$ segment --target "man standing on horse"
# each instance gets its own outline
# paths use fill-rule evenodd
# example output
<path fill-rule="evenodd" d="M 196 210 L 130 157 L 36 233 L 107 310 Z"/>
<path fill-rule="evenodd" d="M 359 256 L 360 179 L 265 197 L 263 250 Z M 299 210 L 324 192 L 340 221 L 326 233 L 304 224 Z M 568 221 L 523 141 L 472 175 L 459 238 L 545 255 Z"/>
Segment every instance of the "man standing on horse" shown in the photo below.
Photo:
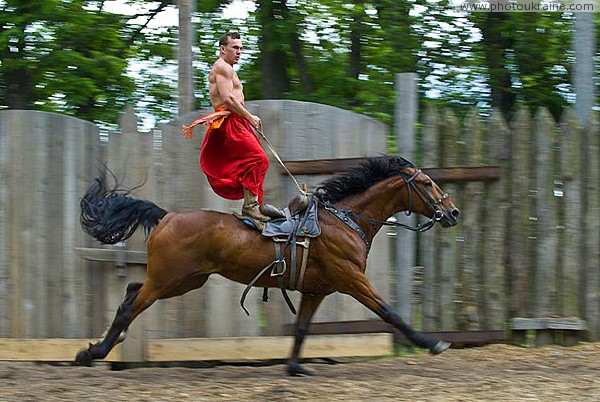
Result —
<path fill-rule="evenodd" d="M 233 66 L 239 62 L 242 50 L 242 42 L 238 32 L 228 32 L 219 39 L 220 55 L 209 73 L 209 95 L 215 112 L 203 117 L 184 129 L 191 139 L 191 129 L 198 123 L 208 124 L 208 129 L 203 140 L 200 158 L 200 165 L 214 191 L 219 195 L 228 199 L 244 199 L 242 215 L 263 222 L 275 217 L 284 217 L 283 212 L 268 204 L 263 204 L 263 189 L 265 176 L 269 165 L 267 156 L 257 136 L 252 129 L 260 129 L 261 119 L 245 109 L 243 87 Z"/>

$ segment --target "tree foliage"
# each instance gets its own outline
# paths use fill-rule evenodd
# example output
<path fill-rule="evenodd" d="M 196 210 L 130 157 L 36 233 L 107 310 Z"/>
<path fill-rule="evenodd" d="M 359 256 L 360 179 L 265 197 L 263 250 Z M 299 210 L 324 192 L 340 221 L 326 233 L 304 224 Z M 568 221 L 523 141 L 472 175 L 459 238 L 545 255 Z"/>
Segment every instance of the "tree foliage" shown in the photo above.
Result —
<path fill-rule="evenodd" d="M 395 102 L 395 75 L 402 72 L 417 72 L 420 78 L 421 101 L 434 102 L 457 109 L 459 114 L 474 106 L 485 112 L 497 105 L 509 116 L 517 104 L 548 107 L 557 117 L 572 96 L 570 72 L 574 61 L 571 50 L 572 15 L 556 13 L 460 13 L 452 9 L 448 0 L 313 0 L 256 0 L 247 19 L 223 17 L 225 7 L 239 7 L 239 3 L 223 0 L 198 0 L 196 10 L 197 46 L 195 56 L 197 107 L 208 106 L 207 75 L 217 55 L 216 41 L 225 31 L 238 30 L 243 35 L 245 51 L 239 73 L 244 82 L 246 99 L 286 98 L 319 102 L 362 112 L 392 124 Z M 161 121 L 172 117 L 176 110 L 175 97 L 177 26 L 148 29 L 149 22 L 163 10 L 177 6 L 177 0 L 130 0 L 126 3 L 145 6 L 139 16 L 127 16 L 106 12 L 103 1 L 79 0 L 0 0 L 0 104 L 6 107 L 54 110 L 95 121 L 113 122 L 126 102 L 136 102 L 137 108 Z"/>
<path fill-rule="evenodd" d="M 133 81 L 126 73 L 127 62 L 132 50 L 127 46 L 132 33 L 132 26 L 127 25 L 125 19 L 90 6 L 94 2 L 49 0 L 5 0 L 0 7 L 0 102 L 4 107 L 56 111 L 94 121 L 114 121 L 115 116 L 123 107 L 134 88 Z"/>

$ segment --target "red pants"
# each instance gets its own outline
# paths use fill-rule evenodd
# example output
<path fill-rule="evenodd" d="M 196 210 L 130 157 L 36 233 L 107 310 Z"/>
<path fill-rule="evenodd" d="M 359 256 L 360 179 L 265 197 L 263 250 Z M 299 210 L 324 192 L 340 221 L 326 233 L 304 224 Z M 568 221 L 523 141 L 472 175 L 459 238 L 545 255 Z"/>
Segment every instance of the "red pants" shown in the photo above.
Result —
<path fill-rule="evenodd" d="M 258 138 L 254 133 L 250 124 L 244 117 L 231 113 L 218 129 L 208 129 L 203 140 L 200 156 L 200 167 L 207 177 L 208 181 L 215 193 L 224 198 L 233 200 L 242 199 L 244 195 L 243 188 L 247 189 L 258 196 L 259 203 L 263 203 L 263 191 L 264 179 L 268 169 L 268 158 Z"/>

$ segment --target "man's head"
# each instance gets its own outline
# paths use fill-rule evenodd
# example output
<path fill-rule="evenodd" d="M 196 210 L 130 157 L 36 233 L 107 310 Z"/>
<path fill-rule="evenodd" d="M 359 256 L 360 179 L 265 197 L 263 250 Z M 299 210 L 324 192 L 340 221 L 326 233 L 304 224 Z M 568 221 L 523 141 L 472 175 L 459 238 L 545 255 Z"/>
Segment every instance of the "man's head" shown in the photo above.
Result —
<path fill-rule="evenodd" d="M 220 57 L 224 59 L 228 64 L 233 65 L 237 63 L 241 55 L 242 47 L 242 43 L 241 38 L 238 32 L 226 32 L 219 40 Z"/>

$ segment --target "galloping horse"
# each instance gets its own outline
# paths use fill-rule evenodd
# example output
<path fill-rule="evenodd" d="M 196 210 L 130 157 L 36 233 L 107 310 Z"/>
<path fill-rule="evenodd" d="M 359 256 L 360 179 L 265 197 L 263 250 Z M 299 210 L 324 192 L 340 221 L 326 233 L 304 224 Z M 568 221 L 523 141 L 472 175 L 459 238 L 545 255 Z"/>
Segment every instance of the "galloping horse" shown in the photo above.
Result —
<path fill-rule="evenodd" d="M 113 244 L 128 238 L 141 224 L 148 235 L 147 249 L 148 259 L 144 283 L 129 283 L 125 297 L 103 339 L 78 353 L 76 359 L 77 364 L 88 365 L 95 359 L 104 358 L 118 342 L 122 341 L 129 326 L 135 318 L 157 300 L 175 297 L 202 286 L 213 273 L 237 282 L 265 288 L 278 287 L 277 279 L 269 275 L 256 275 L 274 259 L 273 241 L 247 226 L 231 214 L 208 210 L 189 212 L 168 212 L 151 202 L 132 198 L 127 190 L 107 187 L 106 172 L 94 180 L 81 201 L 81 222 L 84 230 L 102 243 Z M 420 228 L 424 230 L 439 222 L 444 228 L 456 225 L 459 212 L 450 198 L 433 180 L 407 160 L 396 155 L 368 159 L 357 168 L 324 181 L 315 191 L 321 235 L 312 239 L 301 290 L 302 295 L 296 326 L 294 343 L 287 369 L 289 375 L 310 375 L 300 364 L 299 354 L 312 317 L 325 297 L 337 291 L 351 296 L 399 330 L 415 345 L 429 349 L 432 354 L 438 354 L 450 347 L 449 343 L 428 337 L 412 329 L 378 294 L 365 275 L 367 257 L 371 242 L 386 220 L 396 212 L 418 213 L 431 219 Z"/>

